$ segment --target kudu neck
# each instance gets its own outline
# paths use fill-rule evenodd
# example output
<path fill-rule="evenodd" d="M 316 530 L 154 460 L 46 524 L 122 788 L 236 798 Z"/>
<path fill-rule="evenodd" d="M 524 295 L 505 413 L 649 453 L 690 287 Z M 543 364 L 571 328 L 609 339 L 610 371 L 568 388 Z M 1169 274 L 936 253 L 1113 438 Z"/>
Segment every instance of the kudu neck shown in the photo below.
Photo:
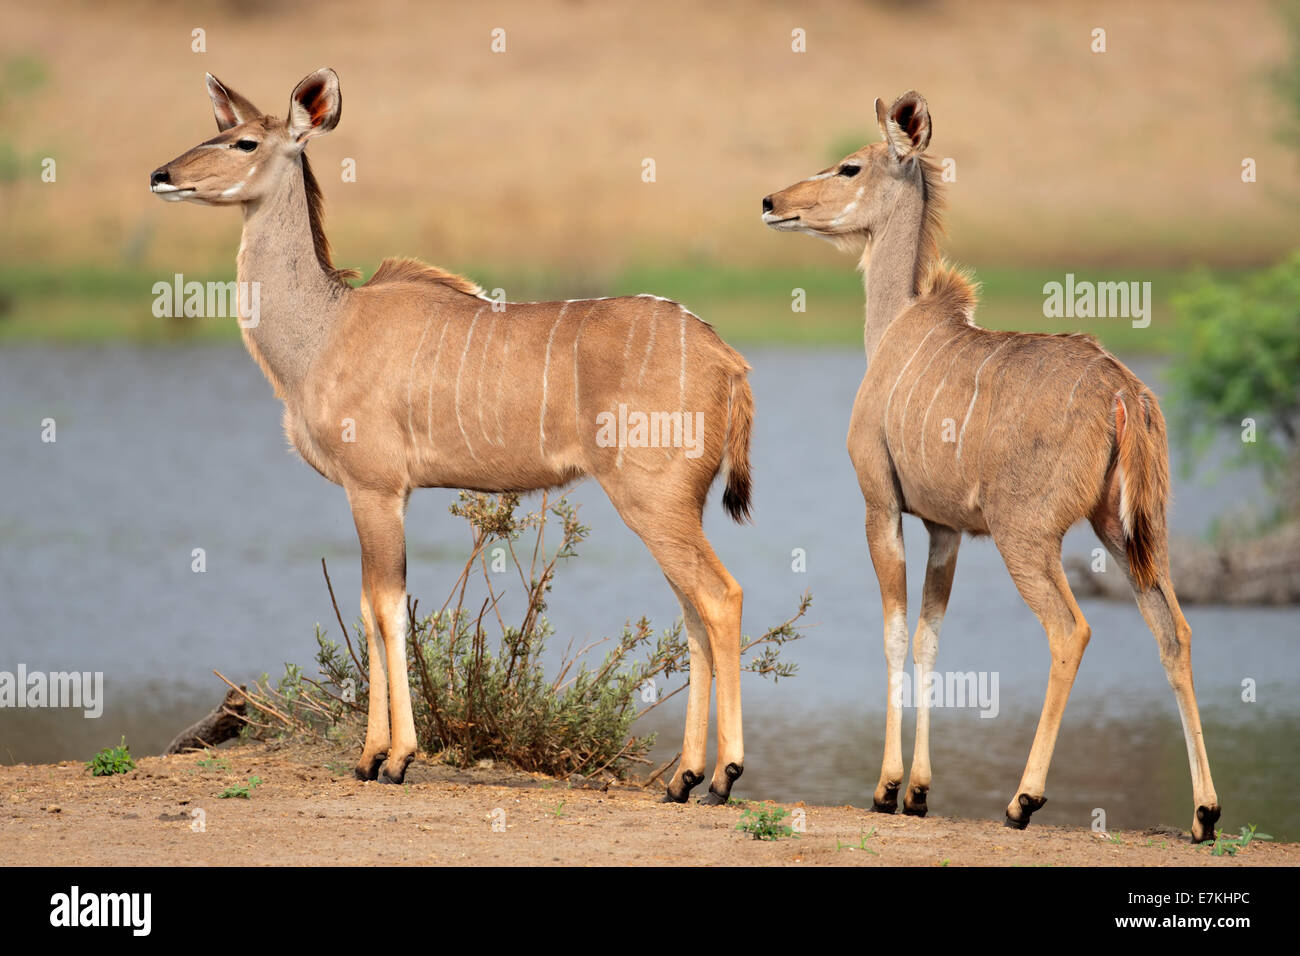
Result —
<path fill-rule="evenodd" d="M 251 288 L 251 283 L 259 283 L 260 312 L 255 325 L 243 328 L 246 342 L 281 398 L 297 393 L 316 355 L 321 351 L 348 288 L 326 272 L 317 256 L 301 160 L 295 161 L 276 192 L 260 200 L 243 204 L 244 226 L 238 258 L 238 277 L 242 288 Z"/>
<path fill-rule="evenodd" d="M 916 282 L 921 264 L 921 233 L 925 215 L 925 194 L 921 178 L 904 183 L 884 226 L 868 243 L 862 257 L 862 270 L 866 304 L 864 334 L 864 347 L 869 364 L 887 327 L 916 297 Z"/>

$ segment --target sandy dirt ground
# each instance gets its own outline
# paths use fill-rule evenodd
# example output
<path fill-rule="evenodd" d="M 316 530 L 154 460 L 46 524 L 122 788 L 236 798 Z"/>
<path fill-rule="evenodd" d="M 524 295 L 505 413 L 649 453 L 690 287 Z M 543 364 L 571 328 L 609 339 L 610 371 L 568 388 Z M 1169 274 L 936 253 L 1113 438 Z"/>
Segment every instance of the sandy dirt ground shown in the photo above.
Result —
<path fill-rule="evenodd" d="M 1022 833 L 1004 828 L 999 821 L 872 814 L 860 808 L 788 805 L 805 830 L 796 838 L 762 842 L 735 828 L 753 802 L 717 808 L 656 803 L 661 791 L 615 784 L 605 791 L 572 787 L 563 781 L 486 766 L 463 770 L 417 758 L 401 787 L 352 780 L 349 755 L 323 744 L 269 743 L 181 756 L 143 758 L 129 775 L 94 778 L 81 762 L 0 767 L 0 865 L 694 865 L 1017 866 L 1300 866 L 1300 844 L 1255 843 L 1233 856 L 1213 856 L 1207 847 L 1192 847 L 1185 832 L 1171 828 L 1099 836 L 1085 829 L 1034 825 Z M 218 796 L 227 787 L 246 785 L 251 776 L 261 780 L 248 798 Z"/>

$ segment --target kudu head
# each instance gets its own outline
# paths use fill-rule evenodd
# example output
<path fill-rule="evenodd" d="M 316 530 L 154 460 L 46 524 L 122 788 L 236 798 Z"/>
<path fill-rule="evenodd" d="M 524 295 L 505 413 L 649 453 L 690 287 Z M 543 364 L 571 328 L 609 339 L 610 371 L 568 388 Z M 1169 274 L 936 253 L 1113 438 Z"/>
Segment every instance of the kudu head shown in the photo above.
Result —
<path fill-rule="evenodd" d="M 337 125 L 341 112 L 341 96 L 338 78 L 332 69 L 322 68 L 305 77 L 292 92 L 288 116 L 284 120 L 264 114 L 249 101 L 209 74 L 205 77 L 220 133 L 153 171 L 150 176 L 150 190 L 168 201 L 186 200 L 208 205 L 226 205 L 254 202 L 274 193 L 287 171 L 294 165 L 311 137 L 330 131 Z"/>
<path fill-rule="evenodd" d="M 919 186 L 922 177 L 921 158 L 932 134 L 926 99 L 914 91 L 908 91 L 887 108 L 879 98 L 875 102 L 876 116 L 885 141 L 862 147 L 839 162 L 762 200 L 762 221 L 775 230 L 804 232 L 829 240 L 845 248 L 859 250 L 884 228 L 902 193 L 908 186 Z"/>

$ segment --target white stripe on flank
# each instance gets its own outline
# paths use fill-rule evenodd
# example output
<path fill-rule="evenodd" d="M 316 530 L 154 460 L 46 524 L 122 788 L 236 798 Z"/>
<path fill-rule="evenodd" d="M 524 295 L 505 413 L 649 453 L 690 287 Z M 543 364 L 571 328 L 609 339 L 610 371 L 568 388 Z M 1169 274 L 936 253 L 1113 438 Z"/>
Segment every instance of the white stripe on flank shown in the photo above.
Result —
<path fill-rule="evenodd" d="M 501 360 L 498 369 L 497 386 L 495 402 L 495 414 L 497 426 L 497 442 L 498 446 L 504 446 L 504 434 L 501 416 L 502 398 L 502 389 L 508 366 L 510 339 L 510 326 L 507 324 Z"/>
<path fill-rule="evenodd" d="M 627 338 L 625 342 L 623 361 L 623 369 L 620 379 L 619 390 L 621 398 L 624 383 L 626 383 L 628 362 L 630 354 L 630 349 L 635 333 L 639 319 L 639 311 L 634 314 L 631 322 L 629 326 Z"/>
<path fill-rule="evenodd" d="M 542 455 L 545 456 L 545 432 L 544 428 L 547 405 L 548 391 L 548 378 L 552 345 L 556 330 L 561 322 L 570 303 L 566 301 L 561 307 L 560 311 L 549 335 L 545 355 L 542 382 L 542 396 L 539 421 L 539 449 Z"/>
<path fill-rule="evenodd" d="M 479 317 L 487 306 L 485 305 L 477 311 L 468 331 L 466 340 L 457 374 L 456 381 L 454 401 L 457 423 L 472 458 L 477 458 L 464 427 L 460 410 L 460 386 L 465 362 L 469 349 L 476 324 Z"/>
<path fill-rule="evenodd" d="M 492 440 L 486 430 L 483 420 L 483 382 L 485 377 L 487 352 L 497 323 L 496 318 L 496 313 L 492 313 L 491 324 L 484 340 L 484 345 L 480 360 L 478 377 L 477 400 L 480 430 L 486 442 L 491 446 Z"/>
<path fill-rule="evenodd" d="M 656 328 L 657 309 L 651 313 L 649 325 L 650 329 L 647 341 L 646 349 L 637 380 L 637 386 L 640 387 L 647 365 L 650 354 L 652 349 L 655 336 Z"/>
<path fill-rule="evenodd" d="M 933 405 L 943 388 L 956 360 L 976 340 L 972 338 L 960 349 L 956 351 L 948 368 L 936 389 L 934 394 L 923 418 L 921 429 L 922 438 L 921 443 L 921 452 L 923 472 L 928 479 L 928 467 L 926 457 L 925 439 L 927 432 L 928 418 Z"/>
<path fill-rule="evenodd" d="M 685 341 L 686 333 L 686 323 L 687 313 L 683 307 L 681 310 L 679 338 L 680 352 L 679 397 L 679 409 L 685 414 L 685 397 L 686 363 L 686 345 Z"/>
<path fill-rule="evenodd" d="M 579 409 L 579 346 L 581 334 L 586 322 L 595 311 L 596 306 L 594 302 L 581 321 L 575 334 L 573 350 L 573 381 L 575 425 L 575 435 L 581 435 L 582 424 Z"/>
<path fill-rule="evenodd" d="M 964 433 L 968 424 L 979 393 L 979 380 L 984 366 L 1004 347 L 1014 341 L 1014 337 L 1008 337 L 1004 342 L 991 352 L 979 366 L 975 378 L 975 388 L 959 434 L 956 456 L 957 460 L 961 460 L 962 450 L 964 439 Z"/>
<path fill-rule="evenodd" d="M 961 333 L 960 329 L 934 351 L 925 366 L 916 377 L 908 394 L 901 419 L 899 432 L 900 438 L 900 458 L 907 457 L 907 444 L 904 438 L 906 431 L 906 421 L 910 407 L 910 402 L 920 382 L 942 350 L 954 341 Z"/>
<path fill-rule="evenodd" d="M 410 435 L 413 451 L 416 441 L 413 428 L 413 409 L 411 396 L 416 362 L 433 317 L 432 312 L 428 318 L 412 358 L 410 372 L 408 379 L 408 431 Z"/>
<path fill-rule="evenodd" d="M 428 392 L 428 407 L 426 428 L 430 444 L 433 445 L 432 426 L 433 394 L 434 385 L 436 381 L 437 368 L 440 360 L 441 348 L 450 320 L 450 315 L 444 322 L 435 352 L 435 357 L 431 366 L 430 381 Z"/>
<path fill-rule="evenodd" d="M 936 325 L 924 336 L 914 351 L 900 371 L 891 390 L 887 400 L 884 418 L 884 427 L 888 428 L 890 411 L 892 404 L 892 400 L 899 383 L 920 350 L 933 332 L 940 327 Z"/>
<path fill-rule="evenodd" d="M 1072 406 L 1074 400 L 1075 392 L 1079 384 L 1093 364 L 1106 356 L 1097 356 L 1087 363 L 1084 367 L 1071 390 L 1066 409 L 1067 412 Z"/>

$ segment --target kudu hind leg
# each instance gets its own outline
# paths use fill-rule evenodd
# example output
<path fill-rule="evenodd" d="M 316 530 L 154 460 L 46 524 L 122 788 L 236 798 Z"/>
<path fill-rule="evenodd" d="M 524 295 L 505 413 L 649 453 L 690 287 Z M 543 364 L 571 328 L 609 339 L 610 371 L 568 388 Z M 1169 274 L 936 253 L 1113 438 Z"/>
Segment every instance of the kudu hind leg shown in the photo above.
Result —
<path fill-rule="evenodd" d="M 1194 688 L 1191 660 L 1191 630 L 1180 610 L 1167 570 L 1162 570 L 1155 588 L 1143 591 L 1133 582 L 1136 601 L 1146 622 L 1156 638 L 1162 663 L 1175 696 L 1185 737 L 1193 787 L 1195 808 L 1191 832 L 1193 844 L 1212 839 L 1221 810 L 1212 780 Z"/>
<path fill-rule="evenodd" d="M 1044 703 L 1028 760 L 1016 795 L 1007 807 L 1005 824 L 1016 829 L 1026 828 L 1032 814 L 1046 802 L 1044 794 L 1047 775 L 1064 710 L 1085 649 L 1090 639 L 1091 631 L 1070 590 L 1060 560 L 1058 540 L 1054 551 L 1038 550 L 1027 555 L 1021 552 L 1007 562 L 1010 573 L 1023 599 L 1039 618 L 1047 634 L 1051 656 L 1051 664 Z"/>
<path fill-rule="evenodd" d="M 407 627 L 406 562 L 404 531 L 405 496 L 367 492 L 349 495 L 362 551 L 362 574 L 365 597 L 380 632 L 387 680 L 388 722 L 391 736 L 386 758 L 377 772 L 377 778 L 384 783 L 401 783 L 416 750 L 416 739 L 410 696 L 406 656 Z M 370 644 L 373 672 L 376 648 Z"/>
<path fill-rule="evenodd" d="M 707 734 L 709 682 L 706 678 L 711 668 L 717 679 L 717 763 L 704 804 L 726 803 L 734 782 L 743 774 L 744 758 L 740 690 L 740 631 L 744 592 L 713 551 L 696 517 L 676 520 L 659 516 L 651 528 L 629 521 L 629 525 L 641 537 L 673 587 L 684 598 L 683 609 L 689 604 L 695 611 L 708 642 L 712 663 L 697 668 L 694 644 L 701 641 L 698 636 L 692 639 L 691 680 L 687 727 L 682 762 L 668 786 L 669 799 L 684 803 L 692 787 L 702 781 L 703 748 L 692 732 L 702 723 Z M 687 765 L 687 748 L 700 763 L 695 767 Z M 687 614 L 688 639 L 691 635 L 691 614 Z"/>
<path fill-rule="evenodd" d="M 1093 517 L 1093 528 L 1127 576 L 1140 612 L 1156 639 L 1162 664 L 1176 699 L 1188 753 L 1195 807 L 1191 833 L 1193 842 L 1198 843 L 1212 838 L 1221 810 L 1211 776 L 1194 687 L 1191 659 L 1191 629 L 1181 612 L 1169 574 L 1167 546 L 1163 546 L 1157 558 L 1158 574 L 1156 587 L 1144 590 L 1132 575 L 1125 551 L 1122 530 L 1117 517 L 1109 521 L 1104 514 Z"/>
<path fill-rule="evenodd" d="M 902 812 L 909 815 L 923 816 L 928 812 L 927 799 L 932 777 L 929 746 L 930 721 L 928 683 L 936 661 L 940 628 L 951 592 L 961 534 L 955 529 L 926 523 L 931 538 L 919 620 L 913 641 L 914 673 L 913 696 L 916 709 L 916 733 L 914 750 Z"/>
<path fill-rule="evenodd" d="M 661 802 L 685 802 L 693 788 L 703 781 L 706 767 L 708 724 L 714 667 L 711 644 L 705 624 L 694 605 L 669 578 L 669 583 L 677 597 L 682 610 L 684 627 L 687 633 L 689 656 L 689 679 L 685 731 L 679 766 Z"/>

